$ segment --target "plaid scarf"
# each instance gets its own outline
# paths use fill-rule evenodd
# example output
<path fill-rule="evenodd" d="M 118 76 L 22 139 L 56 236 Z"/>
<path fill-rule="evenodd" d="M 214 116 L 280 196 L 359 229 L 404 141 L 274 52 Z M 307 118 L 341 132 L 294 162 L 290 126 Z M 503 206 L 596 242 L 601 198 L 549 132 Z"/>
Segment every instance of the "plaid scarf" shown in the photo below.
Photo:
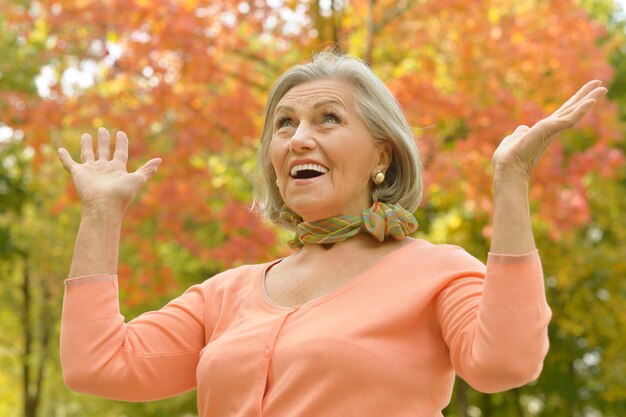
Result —
<path fill-rule="evenodd" d="M 284 204 L 278 217 L 297 226 L 294 238 L 288 242 L 291 249 L 299 249 L 308 244 L 329 244 L 343 241 L 355 235 L 361 231 L 368 233 L 381 242 L 388 236 L 401 240 L 418 228 L 418 224 L 414 216 L 399 205 L 375 202 L 371 208 L 362 211 L 360 215 L 343 215 L 313 222 L 303 222 L 299 216 Z"/>

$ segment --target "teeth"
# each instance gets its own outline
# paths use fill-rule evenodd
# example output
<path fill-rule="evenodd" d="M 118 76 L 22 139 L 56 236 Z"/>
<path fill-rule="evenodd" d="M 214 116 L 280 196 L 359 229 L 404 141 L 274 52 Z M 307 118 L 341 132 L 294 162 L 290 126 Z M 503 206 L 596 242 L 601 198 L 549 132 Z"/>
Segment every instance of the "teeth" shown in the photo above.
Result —
<path fill-rule="evenodd" d="M 291 176 L 296 176 L 298 172 L 298 171 L 307 170 L 313 170 L 319 172 L 323 174 L 327 173 L 329 170 L 325 167 L 318 164 L 299 164 L 292 167 L 291 172 Z"/>

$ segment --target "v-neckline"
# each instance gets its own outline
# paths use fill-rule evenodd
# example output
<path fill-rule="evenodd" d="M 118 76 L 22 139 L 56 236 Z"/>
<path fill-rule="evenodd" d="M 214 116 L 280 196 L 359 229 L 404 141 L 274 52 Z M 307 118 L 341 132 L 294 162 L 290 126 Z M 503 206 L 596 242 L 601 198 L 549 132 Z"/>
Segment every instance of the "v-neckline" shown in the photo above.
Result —
<path fill-rule="evenodd" d="M 354 287 L 363 281 L 376 270 L 391 259 L 419 242 L 419 239 L 413 239 L 412 241 L 384 255 L 375 262 L 354 276 L 353 278 L 334 289 L 320 296 L 313 298 L 309 301 L 291 306 L 285 306 L 277 303 L 268 295 L 266 284 L 267 273 L 271 268 L 284 260 L 284 257 L 275 260 L 265 265 L 260 271 L 260 275 L 257 279 L 256 291 L 262 305 L 272 310 L 287 311 L 311 307 L 322 303 L 338 296 Z"/>

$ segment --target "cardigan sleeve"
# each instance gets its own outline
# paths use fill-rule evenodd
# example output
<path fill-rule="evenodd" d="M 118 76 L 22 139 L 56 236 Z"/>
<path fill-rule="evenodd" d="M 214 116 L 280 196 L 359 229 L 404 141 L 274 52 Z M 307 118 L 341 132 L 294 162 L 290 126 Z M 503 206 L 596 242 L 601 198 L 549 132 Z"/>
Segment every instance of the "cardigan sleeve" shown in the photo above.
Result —
<path fill-rule="evenodd" d="M 500 255 L 490 253 L 486 266 L 463 250 L 458 248 L 451 252 L 441 264 L 439 276 L 442 287 L 436 299 L 436 308 L 444 339 L 449 347 L 451 361 L 456 373 L 477 390 L 488 393 L 502 391 L 523 385 L 539 377 L 549 347 L 547 329 L 551 316 L 551 312 L 546 302 L 541 263 L 537 251 L 522 255 Z"/>
<path fill-rule="evenodd" d="M 130 401 L 148 401 L 172 396 L 195 388 L 196 382 L 195 373 L 200 351 L 205 345 L 204 297 L 201 285 L 194 286 L 159 310 L 142 314 L 126 324 L 119 310 L 117 275 L 94 275 L 66 280 L 61 332 L 61 361 L 64 380 L 67 386 L 76 391 L 114 399 Z"/>

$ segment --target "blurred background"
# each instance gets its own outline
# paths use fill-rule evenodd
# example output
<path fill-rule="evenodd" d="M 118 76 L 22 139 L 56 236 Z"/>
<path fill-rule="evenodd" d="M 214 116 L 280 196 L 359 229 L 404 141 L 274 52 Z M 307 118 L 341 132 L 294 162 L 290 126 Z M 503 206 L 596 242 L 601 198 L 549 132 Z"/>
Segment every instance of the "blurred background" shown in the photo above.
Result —
<path fill-rule="evenodd" d="M 286 68 L 333 44 L 368 61 L 403 105 L 425 158 L 427 191 L 417 215 L 420 238 L 460 245 L 484 261 L 489 247 L 491 210 L 491 156 L 499 141 L 521 124 L 531 124 L 551 113 L 586 81 L 600 78 L 610 93 L 579 125 L 553 145 L 534 175 L 531 191 L 533 225 L 544 268 L 548 298 L 554 314 L 550 329 L 551 348 L 541 378 L 526 387 L 494 395 L 479 394 L 458 379 L 447 417 L 593 417 L 626 415 L 626 227 L 626 169 L 624 163 L 626 120 L 626 14 L 624 3 L 611 0 L 252 0 L 0 0 L 0 417 L 50 417 L 196 416 L 195 393 L 147 404 L 122 403 L 76 394 L 65 388 L 60 374 L 58 337 L 64 279 L 68 272 L 81 211 L 69 177 L 56 158 L 56 148 L 64 146 L 79 160 L 79 135 L 103 127 L 127 132 L 131 140 L 129 171 L 158 155 L 164 160 L 160 168 L 129 209 L 124 225 L 119 269 L 122 311 L 127 319 L 161 306 L 190 286 L 238 264 L 264 262 L 286 253 L 286 234 L 261 222 L 250 213 L 255 150 L 260 135 L 265 97 L 274 80 Z M 372 380 L 372 389 L 394 389 L 379 386 Z"/>

